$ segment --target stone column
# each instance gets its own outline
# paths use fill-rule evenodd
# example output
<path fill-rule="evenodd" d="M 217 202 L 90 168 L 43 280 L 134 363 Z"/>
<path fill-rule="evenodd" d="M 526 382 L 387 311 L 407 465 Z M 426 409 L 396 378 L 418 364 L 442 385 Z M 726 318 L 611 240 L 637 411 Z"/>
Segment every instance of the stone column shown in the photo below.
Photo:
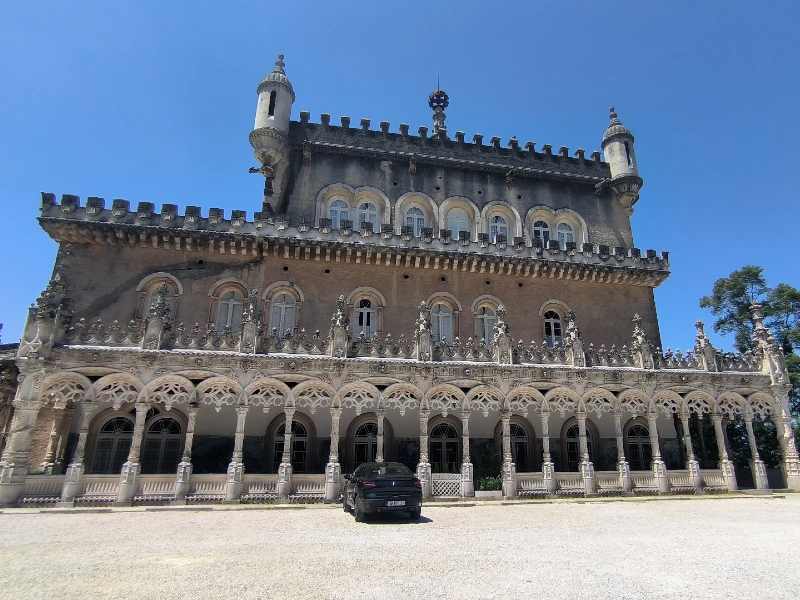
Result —
<path fill-rule="evenodd" d="M 703 484 L 700 470 L 700 466 L 694 455 L 689 425 L 689 420 L 690 416 L 688 412 L 680 415 L 684 443 L 686 455 L 686 463 L 692 483 L 695 489 L 695 493 L 699 494 L 703 494 Z"/>
<path fill-rule="evenodd" d="M 138 482 L 138 477 L 141 471 L 140 458 L 141 447 L 144 435 L 145 423 L 149 405 L 145 403 L 139 403 L 137 402 L 135 406 L 136 414 L 135 423 L 131 446 L 127 461 L 123 465 L 121 473 L 117 500 L 117 504 L 126 505 L 130 505 L 134 496 Z"/>
<path fill-rule="evenodd" d="M 505 412 L 501 414 L 502 422 L 502 440 L 503 454 L 502 477 L 502 492 L 504 497 L 512 498 L 517 496 L 517 482 L 515 465 L 513 458 L 511 445 L 510 428 L 511 414 Z"/>
<path fill-rule="evenodd" d="M 54 416 L 44 458 L 40 466 L 40 470 L 49 475 L 53 474 L 55 466 L 55 458 L 58 447 L 60 422 L 63 418 L 63 409 L 54 409 Z M 61 419 L 55 416 L 61 414 Z"/>
<path fill-rule="evenodd" d="M 761 459 L 758 451 L 752 423 L 752 416 L 745 416 L 745 422 L 751 453 L 751 468 L 756 489 L 769 489 L 769 485 L 765 465 Z"/>
<path fill-rule="evenodd" d="M 227 470 L 225 500 L 227 502 L 238 502 L 241 496 L 244 471 L 243 460 L 243 443 L 244 439 L 246 416 L 250 407 L 243 405 L 236 406 L 237 420 L 234 448 L 232 458 Z"/>
<path fill-rule="evenodd" d="M 586 435 L 586 414 L 582 412 L 577 412 L 576 416 L 579 428 L 579 440 L 581 456 L 580 470 L 584 481 L 585 491 L 585 495 L 589 496 L 596 494 L 596 486 L 593 463 L 590 459 Z"/>
<path fill-rule="evenodd" d="M 381 409 L 377 411 L 377 439 L 376 458 L 376 462 L 384 462 L 384 422 L 385 410 Z"/>
<path fill-rule="evenodd" d="M 284 411 L 286 419 L 285 425 L 284 446 L 281 462 L 278 473 L 277 492 L 279 498 L 284 499 L 289 497 L 291 490 L 292 467 L 291 462 L 291 442 L 292 436 L 291 432 L 293 416 L 296 410 L 292 407 L 286 407 Z"/>
<path fill-rule="evenodd" d="M 785 416 L 780 416 L 773 419 L 776 425 L 778 435 L 783 454 L 783 468 L 786 479 L 787 489 L 800 490 L 800 457 L 797 450 L 794 436 L 789 417 Z"/>
<path fill-rule="evenodd" d="M 9 429 L 9 437 L 0 462 L 0 506 L 13 505 L 17 500 L 23 491 L 25 479 L 29 469 L 28 461 L 33 432 L 36 424 L 41 403 L 37 401 L 15 399 L 14 404 L 15 411 Z"/>
<path fill-rule="evenodd" d="M 624 493 L 630 493 L 632 489 L 632 484 L 629 464 L 626 459 L 624 449 L 624 442 L 621 421 L 621 413 L 614 412 L 614 416 L 617 450 L 617 461 L 620 484 Z"/>
<path fill-rule="evenodd" d="M 470 411 L 466 410 L 461 412 L 462 428 L 462 454 L 461 481 L 461 493 L 462 497 L 474 497 L 473 465 L 470 460 L 469 441 L 469 425 Z"/>
<path fill-rule="evenodd" d="M 75 411 L 74 407 L 62 409 L 62 419 L 59 425 L 59 435 L 54 460 L 55 464 L 54 468 L 54 472 L 58 474 L 62 473 L 64 469 L 65 454 L 69 432 L 71 428 L 72 421 Z"/>
<path fill-rule="evenodd" d="M 712 420 L 714 425 L 719 455 L 719 467 L 721 470 L 729 491 L 736 491 L 738 487 L 736 480 L 733 463 L 729 459 L 725 442 L 725 437 L 722 422 L 722 415 L 718 414 L 712 414 Z"/>
<path fill-rule="evenodd" d="M 652 466 L 654 479 L 660 493 L 664 493 L 668 492 L 670 488 L 669 479 L 665 464 L 661 458 L 657 428 L 657 413 L 647 413 L 648 426 L 652 455 Z"/>
<path fill-rule="evenodd" d="M 542 464 L 543 480 L 547 493 L 552 496 L 556 494 L 557 482 L 555 476 L 555 470 L 554 465 L 551 460 L 550 450 L 549 425 L 549 411 L 541 411 L 542 432 L 543 454 Z"/>
<path fill-rule="evenodd" d="M 430 498 L 432 495 L 432 479 L 431 464 L 429 463 L 428 446 L 428 422 L 430 415 L 430 410 L 419 410 L 419 417 L 420 453 L 420 461 L 417 468 L 417 478 L 421 481 L 422 485 L 423 498 Z"/>
<path fill-rule="evenodd" d="M 74 454 L 71 462 L 67 469 L 65 480 L 61 495 L 60 506 L 73 506 L 75 497 L 80 479 L 85 471 L 84 459 L 85 453 L 85 448 L 91 421 L 94 415 L 97 405 L 90 402 L 84 402 L 82 405 L 83 414 L 81 422 L 78 440 Z"/>
<path fill-rule="evenodd" d="M 338 502 L 341 492 L 341 466 L 339 462 L 339 434 L 340 420 L 342 408 L 330 408 L 332 421 L 331 434 L 331 440 L 329 460 L 325 469 L 325 502 Z"/>
<path fill-rule="evenodd" d="M 196 418 L 199 407 L 199 403 L 193 402 L 189 404 L 188 413 L 189 416 L 184 446 L 182 455 L 182 459 L 178 466 L 174 490 L 174 504 L 185 504 L 186 495 L 188 491 L 190 478 L 192 471 L 192 465 L 191 460 L 193 440 Z"/>

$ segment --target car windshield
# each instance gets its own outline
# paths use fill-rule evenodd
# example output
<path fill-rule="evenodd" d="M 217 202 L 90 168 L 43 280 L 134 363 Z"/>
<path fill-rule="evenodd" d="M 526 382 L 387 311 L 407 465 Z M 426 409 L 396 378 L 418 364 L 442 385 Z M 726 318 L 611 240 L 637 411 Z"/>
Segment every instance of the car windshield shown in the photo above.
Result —
<path fill-rule="evenodd" d="M 366 472 L 367 470 L 366 478 L 386 477 L 409 477 L 413 476 L 412 472 L 405 466 L 401 464 L 387 464 L 385 465 L 378 465 L 367 467 Z"/>

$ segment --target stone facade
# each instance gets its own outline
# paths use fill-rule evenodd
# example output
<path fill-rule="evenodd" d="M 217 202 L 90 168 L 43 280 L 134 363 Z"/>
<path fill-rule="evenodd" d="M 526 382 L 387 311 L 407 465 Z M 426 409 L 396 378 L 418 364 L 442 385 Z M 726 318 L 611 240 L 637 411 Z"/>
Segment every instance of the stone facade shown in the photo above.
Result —
<path fill-rule="evenodd" d="M 6 408 L 8 434 L 0 465 L 0 505 L 24 503 L 261 501 L 291 498 L 339 500 L 342 474 L 364 460 L 398 460 L 416 470 L 426 496 L 472 496 L 485 477 L 499 474 L 506 497 L 712 491 L 738 489 L 724 437 L 726 419 L 773 419 L 780 435 L 786 486 L 800 489 L 800 467 L 789 421 L 785 364 L 754 306 L 757 352 L 743 356 L 714 350 L 699 323 L 692 351 L 661 351 L 653 291 L 669 274 L 668 253 L 635 249 L 629 219 L 642 187 L 631 134 L 613 112 L 601 145 L 606 157 L 520 142 L 448 134 L 445 122 L 446 94 L 433 93 L 434 131 L 389 133 L 389 123 L 332 126 L 326 114 L 317 125 L 302 111 L 299 123 L 288 120 L 295 97 L 281 58 L 259 87 L 256 126 L 249 138 L 265 185 L 261 209 L 250 220 L 244 210 L 185 208 L 119 201 L 43 194 L 40 224 L 60 246 L 50 283 L 30 311 L 16 355 L 13 412 Z M 716 469 L 700 469 L 690 437 L 699 417 L 714 423 L 720 460 Z M 757 488 L 769 487 L 749 425 Z"/>

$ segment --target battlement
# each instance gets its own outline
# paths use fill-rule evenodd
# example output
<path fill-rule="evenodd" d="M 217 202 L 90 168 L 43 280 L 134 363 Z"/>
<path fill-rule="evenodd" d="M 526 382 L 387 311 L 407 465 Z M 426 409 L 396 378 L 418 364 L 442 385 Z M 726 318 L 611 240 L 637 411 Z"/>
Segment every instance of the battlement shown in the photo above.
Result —
<path fill-rule="evenodd" d="M 484 142 L 484 135 L 476 132 L 468 142 L 465 131 L 457 131 L 451 139 L 445 126 L 429 136 L 429 127 L 419 126 L 417 135 L 409 135 L 409 124 L 401 123 L 397 133 L 390 133 L 390 122 L 381 121 L 379 130 L 370 129 L 371 119 L 361 118 L 359 127 L 352 127 L 350 117 L 342 116 L 340 125 L 332 125 L 330 115 L 323 113 L 319 123 L 311 123 L 309 111 L 301 111 L 299 120 L 290 123 L 290 140 L 297 147 L 302 147 L 306 155 L 315 150 L 361 155 L 373 153 L 384 158 L 404 158 L 417 161 L 439 161 L 440 165 L 475 170 L 485 170 L 492 167 L 502 169 L 512 178 L 517 175 L 524 177 L 566 178 L 595 184 L 610 178 L 610 166 L 602 160 L 600 151 L 594 151 L 587 157 L 584 148 L 579 148 L 570 155 L 570 148 L 562 146 L 555 150 L 553 145 L 544 143 L 538 151 L 536 142 L 528 141 L 523 144 L 514 136 L 504 144 L 499 136 L 490 137 L 488 144 Z"/>
<path fill-rule="evenodd" d="M 458 264 L 473 271 L 645 285 L 656 287 L 669 275 L 669 253 L 598 244 L 569 242 L 562 246 L 555 240 L 550 240 L 546 247 L 537 239 L 499 236 L 492 244 L 488 234 L 478 234 L 477 240 L 464 236 L 453 239 L 450 231 L 426 228 L 418 238 L 406 227 L 384 223 L 379 231 L 374 231 L 371 223 L 355 224 L 351 221 L 342 221 L 340 229 L 333 229 L 329 219 L 319 219 L 319 226 L 314 226 L 313 219 L 303 217 L 292 223 L 287 216 L 256 212 L 249 221 L 245 210 L 233 210 L 228 220 L 224 209 L 212 208 L 204 215 L 200 207 L 188 205 L 181 215 L 176 204 L 164 204 L 159 214 L 151 202 L 141 202 L 132 210 L 129 201 L 115 198 L 108 209 L 103 198 L 89 197 L 84 208 L 78 195 L 63 195 L 59 205 L 54 194 L 42 192 L 41 225 L 56 241 L 158 247 L 173 249 L 224 251 L 247 253 L 254 252 L 259 244 L 303 247 L 307 249 L 316 247 L 316 260 L 324 253 L 329 261 L 332 252 L 338 260 L 343 253 L 348 261 L 354 252 L 358 262 L 380 261 L 382 254 L 387 260 L 392 253 L 425 268 L 455 268 Z"/>

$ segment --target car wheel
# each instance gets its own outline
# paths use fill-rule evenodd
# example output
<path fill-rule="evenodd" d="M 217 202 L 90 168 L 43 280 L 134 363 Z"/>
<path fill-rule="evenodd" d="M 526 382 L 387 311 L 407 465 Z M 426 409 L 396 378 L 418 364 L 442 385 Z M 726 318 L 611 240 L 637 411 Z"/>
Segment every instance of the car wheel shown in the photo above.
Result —
<path fill-rule="evenodd" d="M 365 522 L 365 515 L 359 506 L 357 499 L 354 499 L 354 506 L 355 522 Z"/>
<path fill-rule="evenodd" d="M 415 509 L 410 509 L 409 513 L 410 515 L 410 519 L 413 521 L 418 521 L 421 515 L 421 509 L 419 508 L 413 508 Z"/>
<path fill-rule="evenodd" d="M 347 502 L 347 497 L 346 493 L 344 493 L 342 499 L 343 511 L 349 514 L 351 510 Z"/>

